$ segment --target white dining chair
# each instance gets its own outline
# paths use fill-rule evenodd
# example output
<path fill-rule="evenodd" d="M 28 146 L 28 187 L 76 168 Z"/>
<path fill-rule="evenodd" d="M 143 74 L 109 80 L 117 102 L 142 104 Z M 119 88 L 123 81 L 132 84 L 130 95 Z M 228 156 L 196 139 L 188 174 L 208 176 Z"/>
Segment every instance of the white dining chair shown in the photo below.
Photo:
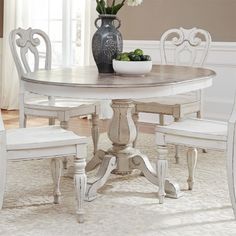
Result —
<path fill-rule="evenodd" d="M 202 67 L 206 60 L 210 45 L 211 41 L 211 37 L 209 33 L 205 30 L 196 28 L 188 29 L 181 28 L 177 29 L 172 29 L 168 30 L 161 36 L 160 43 L 160 48 L 161 64 L 171 64 L 187 66 L 198 66 Z M 152 113 L 159 114 L 159 121 L 160 125 L 164 125 L 164 115 L 169 115 L 173 116 L 175 121 L 177 121 L 189 114 L 196 113 L 198 118 L 201 118 L 202 114 L 202 104 L 201 102 L 202 98 L 201 91 L 196 91 L 167 97 L 144 99 L 134 101 L 135 105 L 135 111 L 133 117 L 136 124 L 138 130 L 138 115 L 140 112 L 145 113 Z M 175 154 L 176 163 L 179 163 L 178 146 L 176 146 L 176 156 Z M 137 137 L 133 145 L 134 146 L 136 145 Z"/>
<path fill-rule="evenodd" d="M 59 126 L 48 126 L 42 127 L 22 128 L 5 130 L 0 112 L 0 209 L 2 209 L 3 203 L 4 191 L 6 183 L 7 163 L 9 161 L 20 161 L 31 160 L 46 159 L 51 158 L 51 168 L 53 183 L 53 189 L 54 202 L 55 204 L 59 203 L 59 199 L 61 194 L 60 189 L 60 181 L 62 166 L 61 158 L 68 156 L 74 156 L 74 177 L 76 197 L 77 207 L 76 211 L 79 222 L 83 222 L 84 213 L 83 206 L 87 179 L 85 172 L 85 166 L 86 164 L 85 159 L 87 156 L 87 138 L 75 134 L 71 131 L 67 131 Z"/>
<path fill-rule="evenodd" d="M 55 118 L 59 120 L 61 127 L 67 129 L 68 127 L 68 122 L 70 118 L 83 116 L 92 115 L 92 128 L 91 130 L 94 147 L 94 154 L 97 150 L 98 141 L 99 135 L 98 124 L 100 104 L 92 101 L 82 101 L 77 99 L 65 98 L 44 97 L 33 94 L 26 94 L 26 93 L 22 84 L 20 81 L 19 110 L 20 127 L 26 127 L 27 116 L 45 117 L 49 119 L 49 124 L 51 125 L 55 124 Z M 19 28 L 12 31 L 9 36 L 9 42 L 12 54 L 17 69 L 19 80 L 23 74 L 41 69 L 51 70 L 51 44 L 48 35 L 40 29 L 34 29 L 30 28 L 26 29 Z M 66 159 L 64 162 L 64 166 L 66 169 Z"/>
<path fill-rule="evenodd" d="M 223 122 L 212 120 L 208 120 L 196 118 L 187 118 L 177 122 L 175 122 L 167 126 L 163 126 L 157 125 L 155 130 L 156 142 L 159 155 L 157 163 L 157 171 L 160 171 L 162 177 L 159 181 L 161 182 L 160 186 L 162 186 L 159 190 L 159 199 L 163 202 L 165 194 L 163 185 L 165 181 L 167 170 L 167 144 L 182 145 L 188 147 L 187 158 L 189 176 L 187 181 L 189 190 L 192 190 L 194 182 L 194 174 L 197 161 L 197 148 L 203 148 L 223 151 L 227 151 L 227 170 L 229 190 L 231 201 L 235 216 L 236 216 L 236 177 L 235 173 L 236 167 L 236 97 L 231 116 L 228 122 Z"/>

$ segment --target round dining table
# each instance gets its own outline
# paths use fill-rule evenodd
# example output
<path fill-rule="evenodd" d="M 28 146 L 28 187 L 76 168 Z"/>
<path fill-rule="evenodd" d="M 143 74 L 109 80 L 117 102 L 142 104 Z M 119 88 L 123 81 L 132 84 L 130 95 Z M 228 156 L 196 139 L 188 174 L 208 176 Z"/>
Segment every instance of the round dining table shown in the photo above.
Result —
<path fill-rule="evenodd" d="M 61 68 L 49 70 L 40 70 L 25 74 L 21 79 L 21 91 L 34 93 L 42 95 L 60 97 L 66 97 L 82 99 L 102 100 L 107 99 L 111 100 L 111 106 L 113 110 L 113 115 L 108 132 L 108 136 L 113 145 L 107 150 L 98 150 L 86 166 L 87 171 L 91 170 L 100 165 L 97 173 L 95 177 L 88 180 L 85 198 L 89 201 L 96 198 L 97 190 L 105 184 L 111 172 L 118 174 L 129 174 L 135 169 L 139 169 L 149 181 L 158 186 L 164 186 L 166 195 L 173 198 L 177 198 L 182 195 L 178 184 L 168 179 L 163 179 L 163 174 L 153 168 L 147 156 L 140 152 L 137 148 L 133 148 L 132 144 L 136 137 L 137 133 L 136 127 L 132 118 L 132 113 L 134 106 L 132 100 L 136 99 L 153 98 L 178 94 L 194 91 L 206 88 L 212 85 L 213 79 L 215 72 L 209 69 L 203 68 L 168 65 L 155 65 L 150 73 L 142 76 L 132 75 L 104 74 L 99 74 L 95 66 L 88 66 L 69 68 Z M 160 151 L 157 161 L 163 158 Z"/>

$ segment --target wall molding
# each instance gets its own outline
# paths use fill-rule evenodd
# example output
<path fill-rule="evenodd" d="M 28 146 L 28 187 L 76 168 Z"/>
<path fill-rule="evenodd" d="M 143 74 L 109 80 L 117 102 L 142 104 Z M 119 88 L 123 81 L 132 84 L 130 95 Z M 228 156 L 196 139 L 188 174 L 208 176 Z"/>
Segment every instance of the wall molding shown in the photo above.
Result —
<path fill-rule="evenodd" d="M 206 61 L 205 65 L 208 66 L 216 66 L 223 67 L 227 66 L 231 67 L 236 68 L 236 57 L 235 59 L 236 51 L 236 42 L 212 42 L 210 47 L 209 54 Z M 126 51 L 132 50 L 136 48 L 142 48 L 145 52 L 147 54 L 151 54 L 153 59 L 154 64 L 155 63 L 160 63 L 160 41 L 137 40 L 136 40 L 124 40 L 124 50 L 128 50 Z M 174 46 L 167 42 L 167 50 L 173 50 Z M 204 45 L 203 47 L 199 47 L 199 50 L 203 50 Z"/>
<path fill-rule="evenodd" d="M 216 71 L 217 75 L 215 79 L 212 87 L 204 90 L 204 113 L 206 117 L 211 118 L 222 120 L 227 120 L 230 114 L 234 98 L 234 94 L 236 91 L 236 42 L 212 42 L 206 62 L 204 66 L 212 69 Z M 136 48 L 140 48 L 143 49 L 144 53 L 151 55 L 154 64 L 161 64 L 160 55 L 160 41 L 134 40 L 124 40 L 124 51 L 131 51 Z M 156 120 L 156 116 L 149 116 L 147 114 L 141 116 L 141 121 L 146 121 L 150 122 Z M 174 46 L 170 44 L 167 44 L 167 50 L 173 50 Z M 203 47 L 199 49 L 200 51 Z"/>

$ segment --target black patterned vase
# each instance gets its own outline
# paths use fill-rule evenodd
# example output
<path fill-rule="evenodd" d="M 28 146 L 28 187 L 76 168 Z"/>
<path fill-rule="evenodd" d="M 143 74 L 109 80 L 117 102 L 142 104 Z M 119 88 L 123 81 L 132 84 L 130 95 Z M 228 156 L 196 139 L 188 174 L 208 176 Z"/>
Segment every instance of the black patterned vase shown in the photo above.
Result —
<path fill-rule="evenodd" d="M 115 57 L 116 59 L 117 54 L 122 52 L 123 46 L 122 36 L 118 29 L 120 26 L 120 20 L 114 15 L 99 15 L 99 16 L 95 21 L 95 25 L 97 28 L 97 30 L 94 35 L 92 41 L 92 50 L 94 59 L 98 68 L 99 73 L 114 73 L 114 71 L 112 65 L 112 61 Z M 101 25 L 100 28 L 97 24 L 100 19 L 101 21 Z M 115 26 L 114 21 L 117 20 L 118 22 L 118 26 Z"/>

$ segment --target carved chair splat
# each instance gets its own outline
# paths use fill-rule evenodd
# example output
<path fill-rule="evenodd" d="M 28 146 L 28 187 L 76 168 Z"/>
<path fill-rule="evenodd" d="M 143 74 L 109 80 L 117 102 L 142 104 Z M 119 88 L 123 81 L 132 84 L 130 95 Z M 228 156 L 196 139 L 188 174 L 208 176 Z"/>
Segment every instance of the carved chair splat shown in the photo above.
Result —
<path fill-rule="evenodd" d="M 98 123 L 100 106 L 98 103 L 91 101 L 80 101 L 82 100 L 68 98 L 40 97 L 34 94 L 26 94 L 26 93 L 22 84 L 20 81 L 19 109 L 20 121 L 20 127 L 26 127 L 27 116 L 33 116 L 49 118 L 49 125 L 55 124 L 55 119 L 59 119 L 61 127 L 67 129 L 69 119 L 73 117 L 92 115 L 92 135 L 94 146 L 94 154 L 97 150 L 99 136 Z M 52 58 L 51 53 L 52 50 L 50 40 L 46 33 L 39 29 L 34 29 L 30 28 L 26 29 L 19 28 L 11 31 L 9 38 L 9 42 L 12 54 L 17 70 L 19 78 L 26 73 L 38 70 L 40 69 L 40 62 L 43 61 L 42 69 L 49 70 L 51 69 L 51 62 Z M 33 56 L 33 60 L 29 60 L 30 56 Z M 66 168 L 66 159 L 63 166 Z M 33 61 L 33 67 L 31 64 Z"/>
<path fill-rule="evenodd" d="M 178 29 L 171 29 L 166 31 L 162 36 L 160 40 L 160 52 L 161 60 L 162 64 L 171 64 L 189 66 L 203 66 L 206 60 L 210 45 L 211 41 L 211 37 L 209 33 L 202 29 L 195 28 L 189 29 L 180 28 Z M 194 92 L 190 92 L 186 94 L 182 94 L 169 97 L 158 98 L 152 99 L 143 99 L 134 101 L 135 105 L 135 111 L 133 115 L 136 126 L 138 130 L 138 116 L 139 112 L 159 114 L 159 123 L 164 126 L 164 115 L 169 115 L 173 116 L 175 121 L 179 120 L 186 116 L 187 114 L 196 113 L 199 119 L 202 115 L 202 91 L 198 91 Z M 178 147 L 176 145 L 176 153 L 175 158 L 177 163 L 179 162 Z M 135 140 L 132 146 L 135 146 L 137 140 Z"/>

